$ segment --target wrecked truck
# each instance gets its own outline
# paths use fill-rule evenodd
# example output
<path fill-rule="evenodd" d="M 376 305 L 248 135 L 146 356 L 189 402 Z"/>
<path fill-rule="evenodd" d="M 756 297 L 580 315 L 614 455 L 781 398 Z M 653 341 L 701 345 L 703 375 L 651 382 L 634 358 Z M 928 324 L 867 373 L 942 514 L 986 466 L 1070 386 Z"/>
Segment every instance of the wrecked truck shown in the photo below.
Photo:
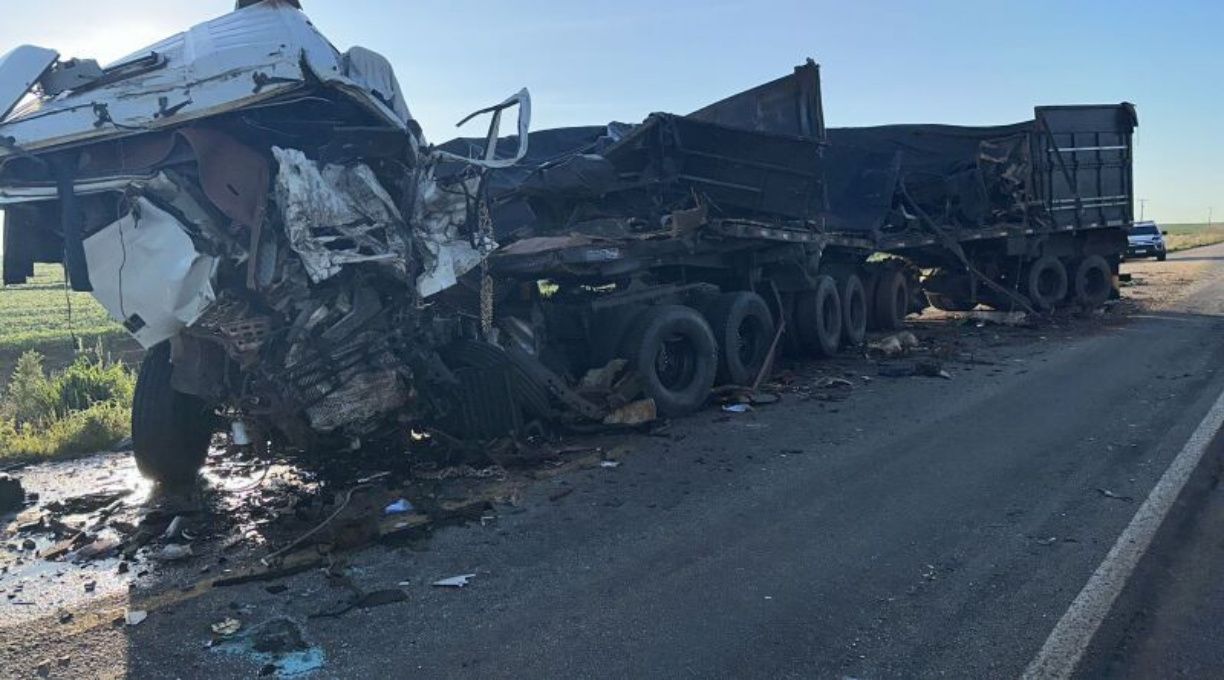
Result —
<path fill-rule="evenodd" d="M 486 135 L 433 145 L 426 140 L 386 59 L 365 48 L 334 49 L 292 0 L 260 0 L 105 66 L 29 45 L 0 58 L 0 203 L 5 211 L 3 282 L 23 283 L 36 262 L 62 262 L 72 289 L 91 292 L 146 350 L 133 405 L 133 450 L 142 473 L 164 482 L 193 480 L 217 435 L 236 447 L 350 450 L 362 446 L 410 447 L 424 436 L 470 441 L 536 434 L 546 427 L 637 423 L 696 411 L 716 385 L 759 385 L 780 352 L 826 356 L 863 341 L 869 326 L 894 329 L 929 300 L 946 308 L 979 304 L 1045 310 L 1068 304 L 1099 305 L 1109 296 L 1131 216 L 1130 135 L 1135 116 L 1130 105 L 1038 109 L 1034 121 L 1006 128 L 901 127 L 839 131 L 825 128 L 818 67 L 810 61 L 786 76 L 686 115 L 654 114 L 641 123 L 530 131 L 530 98 L 525 90 L 477 114 L 491 117 Z M 500 135 L 504 116 L 517 118 L 515 135 Z"/>

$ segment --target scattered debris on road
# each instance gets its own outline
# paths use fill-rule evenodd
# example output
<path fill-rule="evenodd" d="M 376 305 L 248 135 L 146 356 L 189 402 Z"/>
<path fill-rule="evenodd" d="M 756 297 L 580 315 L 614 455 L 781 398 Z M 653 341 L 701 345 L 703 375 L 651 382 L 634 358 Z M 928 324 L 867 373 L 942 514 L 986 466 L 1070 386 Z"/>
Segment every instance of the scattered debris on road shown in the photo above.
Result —
<path fill-rule="evenodd" d="M 242 623 L 239 619 L 228 617 L 219 622 L 212 624 L 211 629 L 214 634 L 224 637 L 229 637 L 237 633 L 242 627 Z"/>
<path fill-rule="evenodd" d="M 1029 323 L 1029 314 L 1023 311 L 1010 311 L 1010 312 L 987 310 L 976 310 L 967 314 L 966 319 L 970 321 L 978 322 L 979 326 L 989 324 L 1008 326 L 1020 326 Z"/>
<path fill-rule="evenodd" d="M 431 585 L 438 587 L 462 588 L 467 586 L 470 580 L 476 577 L 476 573 L 472 573 L 443 579 L 433 582 Z"/>
<path fill-rule="evenodd" d="M 1103 497 L 1111 499 L 1120 500 L 1126 502 L 1133 502 L 1133 497 L 1118 494 L 1110 490 L 1103 488 L 1098 488 L 1097 490 Z"/>

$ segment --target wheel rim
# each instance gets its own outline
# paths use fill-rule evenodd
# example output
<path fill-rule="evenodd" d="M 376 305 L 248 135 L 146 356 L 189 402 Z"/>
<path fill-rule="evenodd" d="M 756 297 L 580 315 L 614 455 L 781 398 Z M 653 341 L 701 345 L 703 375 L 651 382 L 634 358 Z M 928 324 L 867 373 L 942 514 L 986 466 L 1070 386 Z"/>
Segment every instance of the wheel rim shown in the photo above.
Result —
<path fill-rule="evenodd" d="M 655 369 L 660 383 L 664 388 L 675 391 L 683 390 L 692 382 L 695 376 L 697 367 L 697 352 L 696 347 L 690 338 L 680 332 L 670 335 L 661 345 L 655 360 Z"/>

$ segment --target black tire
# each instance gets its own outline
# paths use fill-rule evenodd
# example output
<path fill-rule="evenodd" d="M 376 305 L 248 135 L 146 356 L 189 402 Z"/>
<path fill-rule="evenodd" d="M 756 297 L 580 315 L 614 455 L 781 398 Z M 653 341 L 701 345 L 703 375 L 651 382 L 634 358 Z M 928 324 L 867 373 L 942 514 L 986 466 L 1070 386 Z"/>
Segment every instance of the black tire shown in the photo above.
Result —
<path fill-rule="evenodd" d="M 714 297 L 704 308 L 704 315 L 717 341 L 719 358 L 716 383 L 720 385 L 751 385 L 762 368 L 774 339 L 776 328 L 771 311 L 763 298 L 753 292 L 731 292 Z"/>
<path fill-rule="evenodd" d="M 1167 257 L 1167 253 L 1162 253 L 1158 255 L 1157 254 L 1156 259 L 1157 261 L 1162 262 L 1166 261 Z"/>
<path fill-rule="evenodd" d="M 881 271 L 874 295 L 872 313 L 875 329 L 883 331 L 895 331 L 903 328 L 909 305 L 909 284 L 903 271 L 895 268 Z"/>
<path fill-rule="evenodd" d="M 718 362 L 717 343 L 708 323 L 695 309 L 677 305 L 667 305 L 645 309 L 631 326 L 623 342 L 622 351 L 631 368 L 641 376 L 647 396 L 654 399 L 658 412 L 666 417 L 677 417 L 694 412 L 704 404 L 715 382 Z"/>
<path fill-rule="evenodd" d="M 143 360 L 134 393 L 132 413 L 132 437 L 135 462 L 142 475 L 162 484 L 178 486 L 193 484 L 206 459 L 216 418 L 208 404 L 197 397 L 177 392 L 172 387 L 171 347 L 169 343 L 162 343 L 148 352 Z"/>
<path fill-rule="evenodd" d="M 838 282 L 841 295 L 842 327 L 842 334 L 845 344 L 852 347 L 862 345 L 866 339 L 869 306 L 867 300 L 867 293 L 862 280 L 857 274 L 851 273 Z"/>
<path fill-rule="evenodd" d="M 880 277 L 878 269 L 874 267 L 868 267 L 863 271 L 862 280 L 865 291 L 867 303 L 867 331 L 873 331 L 878 330 L 875 315 L 875 295 L 878 288 Z"/>
<path fill-rule="evenodd" d="M 811 355 L 819 357 L 831 357 L 836 355 L 842 336 L 842 321 L 841 298 L 834 280 L 827 276 L 819 276 L 815 289 L 802 292 L 797 296 L 795 314 L 797 337 L 804 351 Z"/>
<path fill-rule="evenodd" d="M 1072 295 L 1075 303 L 1086 308 L 1093 308 L 1101 306 L 1109 299 L 1112 289 L 1112 272 L 1104 257 L 1097 255 L 1090 255 L 1076 265 Z"/>
<path fill-rule="evenodd" d="M 546 387 L 539 384 L 511 359 L 501 347 L 483 341 L 462 339 L 450 344 L 440 352 L 443 360 L 451 368 L 470 367 L 480 369 L 491 369 L 500 366 L 509 366 L 511 383 L 520 404 L 527 414 L 539 418 L 550 418 L 553 414 L 549 393 Z"/>
<path fill-rule="evenodd" d="M 1027 296 L 1033 307 L 1040 311 L 1049 311 L 1053 309 L 1066 297 L 1068 289 L 1068 275 L 1065 267 L 1059 259 L 1050 255 L 1046 255 L 1039 258 L 1028 267 L 1025 279 Z"/>

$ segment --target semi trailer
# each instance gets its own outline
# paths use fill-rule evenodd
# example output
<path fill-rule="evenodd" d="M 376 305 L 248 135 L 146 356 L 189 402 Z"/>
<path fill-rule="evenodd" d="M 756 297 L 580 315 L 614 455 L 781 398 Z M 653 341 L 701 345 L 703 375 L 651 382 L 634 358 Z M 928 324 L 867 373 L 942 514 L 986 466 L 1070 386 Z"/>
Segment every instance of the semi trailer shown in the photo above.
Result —
<path fill-rule="evenodd" d="M 491 119 L 485 135 L 432 145 L 414 119 L 387 59 L 365 48 L 335 49 L 291 0 L 262 0 L 104 66 L 37 47 L 22 46 L 0 59 L 0 205 L 4 210 L 3 282 L 21 284 L 39 262 L 62 263 L 72 288 L 91 292 L 147 351 L 138 377 L 132 424 L 135 458 L 144 474 L 167 483 L 192 481 L 219 436 L 233 446 L 346 452 L 358 447 L 412 448 L 425 436 L 477 442 L 559 427 L 628 424 L 700 409 L 716 385 L 757 386 L 781 352 L 825 357 L 864 341 L 869 328 L 894 329 L 928 304 L 955 311 L 980 304 L 1045 313 L 1067 305 L 1094 307 L 1116 292 L 1116 273 L 1132 218 L 1131 133 L 1137 122 L 1131 104 L 1037 108 L 1031 121 L 1004 127 L 909 126 L 825 128 L 818 66 L 810 60 L 786 76 L 685 115 L 657 113 L 640 123 L 530 131 L 530 95 L 524 90 L 478 113 Z M 517 117 L 515 135 L 500 134 L 504 116 Z"/>

